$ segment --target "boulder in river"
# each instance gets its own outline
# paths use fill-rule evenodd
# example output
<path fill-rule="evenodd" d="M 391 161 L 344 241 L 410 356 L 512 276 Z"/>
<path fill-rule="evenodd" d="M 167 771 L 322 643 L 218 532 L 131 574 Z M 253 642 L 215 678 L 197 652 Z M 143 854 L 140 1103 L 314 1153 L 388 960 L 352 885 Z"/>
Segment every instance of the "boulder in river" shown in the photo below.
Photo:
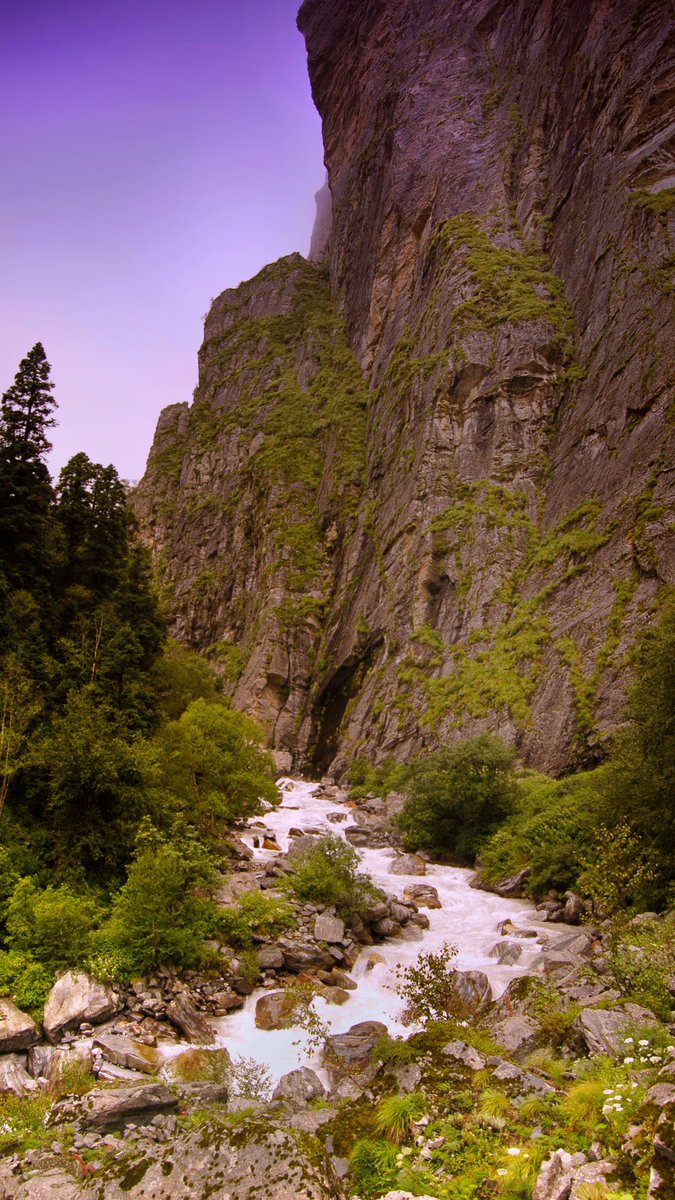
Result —
<path fill-rule="evenodd" d="M 518 961 L 522 953 L 522 947 L 518 942 L 505 940 L 507 941 L 498 942 L 493 945 L 488 952 L 488 956 L 496 959 L 500 965 L 512 965 Z"/>
<path fill-rule="evenodd" d="M 407 886 L 404 890 L 404 898 L 417 906 L 432 909 L 440 909 L 442 906 L 439 897 L 437 889 L 429 884 L 416 884 Z"/>
<path fill-rule="evenodd" d="M 292 997 L 286 991 L 280 990 L 265 993 L 257 1000 L 255 1014 L 255 1023 L 258 1028 L 268 1030 L 287 1028 L 293 1026 L 295 1003 Z"/>
<path fill-rule="evenodd" d="M 27 1049 L 39 1040 L 39 1032 L 36 1024 L 30 1016 L 22 1011 L 7 997 L 0 997 L 0 1053 L 14 1052 Z"/>
<path fill-rule="evenodd" d="M 356 1024 L 344 1033 L 331 1036 L 328 1040 L 330 1055 L 345 1064 L 350 1065 L 366 1063 L 373 1048 L 379 1039 L 388 1033 L 386 1025 L 376 1021 L 367 1021 Z"/>
<path fill-rule="evenodd" d="M 198 1012 L 185 996 L 178 994 L 167 1007 L 166 1014 L 169 1021 L 191 1042 L 204 1045 L 212 1044 L 215 1039 L 215 1031 L 202 1015 Z"/>
<path fill-rule="evenodd" d="M 57 1042 L 65 1031 L 77 1029 L 84 1022 L 95 1024 L 103 1022 L 118 1012 L 121 1006 L 117 994 L 84 972 L 78 971 L 68 971 L 57 979 L 49 994 L 44 1008 L 43 1023 L 45 1034 L 51 1042 Z"/>
<path fill-rule="evenodd" d="M 426 874 L 426 862 L 422 858 L 415 854 L 404 854 L 396 856 L 389 868 L 389 873 L 393 875 L 408 875 L 417 876 Z"/>
<path fill-rule="evenodd" d="M 455 998 L 453 1006 L 454 1010 L 453 1015 L 465 1017 L 472 1017 L 482 1015 L 491 1007 L 493 1000 L 491 986 L 487 977 L 482 971 L 463 971 L 453 970 L 450 975 Z"/>

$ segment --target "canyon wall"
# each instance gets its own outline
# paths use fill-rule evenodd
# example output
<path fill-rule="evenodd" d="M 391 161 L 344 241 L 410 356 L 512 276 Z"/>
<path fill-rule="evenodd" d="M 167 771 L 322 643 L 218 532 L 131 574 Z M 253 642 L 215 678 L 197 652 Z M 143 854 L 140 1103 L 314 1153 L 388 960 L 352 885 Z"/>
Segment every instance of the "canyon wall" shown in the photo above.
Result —
<path fill-rule="evenodd" d="M 673 184 L 673 6 L 652 0 L 361 0 L 306 0 L 299 13 L 315 103 L 322 117 L 333 226 L 314 263 L 293 254 L 216 300 L 207 318 L 195 402 L 165 410 L 135 503 L 141 527 L 171 601 L 174 636 L 204 651 L 222 673 L 235 702 L 262 722 L 273 744 L 292 753 L 296 764 L 339 771 L 357 755 L 398 757 L 488 728 L 517 745 L 526 762 L 557 772 L 597 759 L 622 716 L 632 645 L 673 579 Z"/>

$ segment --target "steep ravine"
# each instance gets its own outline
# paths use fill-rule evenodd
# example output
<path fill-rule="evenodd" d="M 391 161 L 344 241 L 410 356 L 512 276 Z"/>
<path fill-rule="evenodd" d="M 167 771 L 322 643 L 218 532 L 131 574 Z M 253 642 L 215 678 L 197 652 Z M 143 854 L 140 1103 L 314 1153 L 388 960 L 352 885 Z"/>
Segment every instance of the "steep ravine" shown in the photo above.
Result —
<path fill-rule="evenodd" d="M 323 204 L 320 255 L 329 270 L 293 255 L 216 300 L 206 322 L 196 402 L 163 412 L 136 505 L 142 531 L 174 601 L 174 635 L 206 652 L 224 673 L 236 703 L 261 720 L 274 746 L 322 770 L 340 771 L 355 754 L 407 756 L 422 747 L 489 727 L 517 745 L 526 761 L 555 772 L 596 758 L 621 717 L 634 633 L 653 617 L 663 586 L 673 582 L 672 266 L 673 130 L 668 74 L 673 48 L 672 6 L 646 0 L 599 4 L 477 0 L 369 0 L 361 5 L 307 0 L 300 11 L 314 98 L 322 118 L 333 221 L 328 248 Z"/>

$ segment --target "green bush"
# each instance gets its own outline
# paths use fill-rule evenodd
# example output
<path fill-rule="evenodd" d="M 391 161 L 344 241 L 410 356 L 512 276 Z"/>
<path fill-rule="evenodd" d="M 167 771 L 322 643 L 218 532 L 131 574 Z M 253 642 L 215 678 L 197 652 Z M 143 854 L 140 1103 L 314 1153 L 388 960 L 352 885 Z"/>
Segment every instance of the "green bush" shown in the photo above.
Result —
<path fill-rule="evenodd" d="M 392 1188 L 396 1182 L 398 1173 L 395 1148 L 387 1141 L 374 1141 L 367 1139 L 360 1139 L 354 1146 L 350 1154 L 350 1173 L 354 1189 L 367 1200 Z"/>
<path fill-rule="evenodd" d="M 91 899 L 74 893 L 66 885 L 39 890 L 32 879 L 24 878 L 16 885 L 6 907 L 6 940 L 9 948 L 23 952 L 52 971 L 78 965 L 88 953 L 93 929 L 100 919 L 101 913 L 97 904 Z"/>
<path fill-rule="evenodd" d="M 457 953 L 457 948 L 446 943 L 436 952 L 432 951 L 420 954 L 416 962 L 410 966 L 397 971 L 397 990 L 406 1003 L 406 1015 L 412 1021 L 443 1021 L 458 1014 L 458 997 L 453 981 L 450 963 Z"/>
<path fill-rule="evenodd" d="M 199 967 L 208 958 L 203 941 L 217 928 L 218 910 L 209 893 L 212 876 L 210 863 L 197 842 L 186 839 L 170 843 L 162 841 L 155 832 L 146 828 L 140 841 L 137 855 L 129 870 L 127 881 L 114 901 L 110 918 L 99 934 L 96 948 L 98 953 L 120 952 L 133 971 L 144 972 L 165 963 L 186 967 Z"/>
<path fill-rule="evenodd" d="M 18 1007 L 33 1014 L 40 1014 L 54 981 L 53 972 L 26 953 L 16 950 L 0 953 L 0 994 L 10 995 Z"/>
<path fill-rule="evenodd" d="M 518 793 L 513 769 L 514 755 L 501 741 L 486 733 L 464 742 L 449 746 L 418 759 L 410 767 L 406 790 L 408 798 L 397 822 L 409 849 L 423 848 L 440 857 L 471 863 L 483 841 L 511 811 Z"/>
<path fill-rule="evenodd" d="M 336 907 L 341 914 L 346 916 L 366 910 L 382 897 L 369 878 L 358 870 L 360 860 L 354 848 L 334 835 L 326 835 L 298 856 L 291 859 L 291 871 L 286 884 L 302 901 Z"/>
<path fill-rule="evenodd" d="M 504 823 L 481 847 L 480 857 L 482 873 L 489 882 L 497 882 L 529 865 L 531 872 L 526 889 L 535 896 L 553 889 L 563 891 L 576 885 L 586 854 L 594 843 L 602 773 L 602 769 L 557 781 L 535 772 L 521 773 L 513 810 Z"/>
<path fill-rule="evenodd" d="M 294 925 L 295 920 L 292 908 L 286 901 L 279 897 L 274 897 L 256 889 L 242 895 L 237 906 L 225 909 L 220 913 L 219 922 L 222 933 L 233 946 L 246 949 L 252 947 L 254 934 L 266 938 L 271 938 Z"/>
<path fill-rule="evenodd" d="M 389 759 L 377 766 L 373 766 L 364 758 L 358 758 L 353 761 L 348 771 L 347 776 L 350 797 L 354 799 L 361 799 L 371 792 L 384 797 L 390 792 L 404 790 L 408 776 L 409 768 L 406 764 L 402 764 Z"/>
<path fill-rule="evenodd" d="M 671 912 L 662 918 L 636 927 L 620 925 L 611 936 L 608 960 L 614 975 L 628 998 L 650 1008 L 663 1020 L 670 1021 L 675 1004 L 670 989 L 675 973 L 675 912 Z"/>

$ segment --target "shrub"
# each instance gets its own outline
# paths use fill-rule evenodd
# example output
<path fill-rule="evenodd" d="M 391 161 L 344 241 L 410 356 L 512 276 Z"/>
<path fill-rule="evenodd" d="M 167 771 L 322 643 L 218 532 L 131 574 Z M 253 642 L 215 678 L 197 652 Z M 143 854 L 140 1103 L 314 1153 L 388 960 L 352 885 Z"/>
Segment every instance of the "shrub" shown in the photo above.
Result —
<path fill-rule="evenodd" d="M 285 929 L 292 927 L 295 922 L 293 911 L 289 904 L 279 897 L 274 897 L 257 890 L 253 890 L 244 894 L 237 905 L 223 910 L 219 917 L 219 923 L 224 936 L 233 946 L 245 949 L 252 947 L 254 934 L 267 938 L 274 937 Z"/>
<path fill-rule="evenodd" d="M 451 960 L 458 953 L 456 948 L 446 943 L 436 952 L 421 953 L 413 965 L 397 970 L 397 990 L 406 1003 L 406 1017 L 412 1021 L 443 1021 L 452 1016 L 457 1005 L 457 995 L 449 965 Z"/>
<path fill-rule="evenodd" d="M 137 855 L 129 869 L 127 881 L 114 901 L 110 918 L 97 939 L 99 951 L 121 953 L 134 971 L 144 972 L 164 963 L 187 967 L 198 967 L 205 961 L 204 940 L 216 927 L 218 912 L 215 904 L 205 892 L 211 881 L 211 869 L 207 858 L 197 843 L 188 839 L 171 843 L 163 842 L 154 831 L 145 827 L 139 841 Z"/>
<path fill-rule="evenodd" d="M 407 788 L 408 799 L 397 821 L 406 845 L 412 849 L 421 847 L 439 856 L 465 863 L 472 863 L 481 844 L 512 809 L 517 792 L 513 768 L 514 754 L 502 742 L 487 733 L 458 744 L 444 748 L 419 759 L 410 767 Z"/>
<path fill-rule="evenodd" d="M 350 1155 L 350 1170 L 354 1189 L 367 1200 L 388 1190 L 395 1184 L 397 1175 L 396 1152 L 390 1142 L 361 1139 L 354 1145 Z"/>
<path fill-rule="evenodd" d="M 670 989 L 675 973 L 675 912 L 671 912 L 662 918 L 637 927 L 620 926 L 613 932 L 607 957 L 612 970 L 622 989 L 629 998 L 650 1008 L 665 1021 L 670 1021 L 673 1004 L 673 999 Z"/>
<path fill-rule="evenodd" d="M 9 994 L 20 1008 L 35 1015 L 40 1013 L 54 981 L 53 972 L 24 952 L 13 950 L 0 954 L 0 994 Z"/>
<path fill-rule="evenodd" d="M 24 878 L 17 883 L 6 906 L 6 939 L 9 947 L 26 953 L 52 971 L 77 965 L 87 955 L 93 928 L 100 918 L 100 910 L 92 899 L 74 893 L 67 886 L 49 887 L 41 891 L 30 878 Z"/>
<path fill-rule="evenodd" d="M 224 1085 L 229 1080 L 231 1068 L 231 1061 L 229 1053 L 224 1049 L 192 1049 L 183 1052 L 171 1061 L 171 1070 L 174 1078 L 186 1083 L 203 1082 L 211 1082 Z"/>
<path fill-rule="evenodd" d="M 334 835 L 325 835 L 314 845 L 291 860 L 291 872 L 286 883 L 302 901 L 334 907 L 344 916 L 364 911 L 380 899 L 380 894 L 369 878 L 358 870 L 360 860 L 354 848 Z"/>
<path fill-rule="evenodd" d="M 423 1115 L 427 1106 L 423 1094 L 416 1092 L 403 1096 L 392 1096 L 381 1100 L 376 1109 L 374 1121 L 374 1131 L 398 1145 L 409 1131 L 410 1123 Z"/>
<path fill-rule="evenodd" d="M 354 799 L 364 798 L 368 793 L 373 792 L 381 796 L 386 796 L 389 792 L 404 790 L 409 774 L 409 767 L 390 759 L 377 766 L 372 766 L 365 758 L 358 758 L 353 761 L 348 771 L 347 776 L 350 797 Z"/>

